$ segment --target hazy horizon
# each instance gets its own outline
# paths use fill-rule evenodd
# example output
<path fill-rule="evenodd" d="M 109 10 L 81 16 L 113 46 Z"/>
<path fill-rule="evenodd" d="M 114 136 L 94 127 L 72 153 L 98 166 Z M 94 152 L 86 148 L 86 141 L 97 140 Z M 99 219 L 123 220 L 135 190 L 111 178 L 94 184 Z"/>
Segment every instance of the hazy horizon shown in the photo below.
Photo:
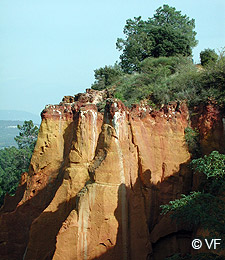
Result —
<path fill-rule="evenodd" d="M 8 110 L 0 109 L 0 120 L 15 121 L 20 121 L 31 120 L 35 123 L 40 124 L 41 118 L 41 116 L 27 111 L 19 110 Z"/>
<path fill-rule="evenodd" d="M 176 0 L 161 1 L 132 0 L 128 2 L 116 0 L 110 3 L 102 0 L 97 1 L 75 2 L 71 0 L 66 0 L 62 2 L 58 0 L 50 0 L 30 1 L 2 0 L 0 4 L 0 32 L 1 36 L 0 47 L 0 110 L 23 110 L 39 115 L 47 104 L 58 104 L 65 95 L 73 95 L 79 92 L 84 92 L 86 88 L 90 88 L 94 80 L 94 70 L 105 65 L 112 65 L 119 60 L 120 53 L 115 46 L 117 38 L 124 37 L 123 29 L 127 19 L 140 15 L 144 20 L 152 16 L 157 8 L 165 4 L 173 6 L 183 14 L 195 19 L 198 45 L 193 51 L 193 56 L 195 63 L 199 63 L 199 53 L 206 48 L 221 49 L 225 44 L 225 33 L 223 29 L 225 25 L 225 18 L 224 14 L 225 6 L 224 0 L 206 1 L 197 1 L 191 0 L 184 2 Z"/>

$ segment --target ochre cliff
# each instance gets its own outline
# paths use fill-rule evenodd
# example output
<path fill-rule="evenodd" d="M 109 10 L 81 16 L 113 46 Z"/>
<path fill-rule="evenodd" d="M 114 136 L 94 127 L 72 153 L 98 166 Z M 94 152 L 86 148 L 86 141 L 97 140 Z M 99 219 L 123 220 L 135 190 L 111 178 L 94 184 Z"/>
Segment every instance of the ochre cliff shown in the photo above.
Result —
<path fill-rule="evenodd" d="M 90 260 L 94 259 L 121 260 L 143 260 L 148 259 L 159 260 L 178 252 L 185 253 L 191 250 L 191 240 L 194 233 L 186 227 L 172 223 L 168 217 L 161 217 L 159 206 L 177 198 L 182 193 L 187 193 L 192 189 L 193 183 L 192 174 L 188 166 L 191 156 L 185 143 L 184 132 L 190 121 L 188 110 L 185 103 L 180 104 L 172 103 L 158 111 L 154 111 L 148 106 L 135 106 L 131 109 L 126 108 L 120 101 L 107 97 L 107 92 L 88 90 L 86 94 L 80 94 L 73 97 L 65 97 L 59 105 L 49 105 L 42 111 L 42 120 L 37 142 L 30 165 L 30 171 L 22 176 L 21 184 L 14 198 L 7 198 L 0 214 L 0 259 L 24 260 Z M 206 125 L 212 133 L 207 138 L 203 146 L 205 150 L 210 142 L 215 143 L 215 131 L 219 131 L 220 139 L 220 144 L 216 144 L 223 148 L 224 130 L 222 126 L 222 117 L 214 115 L 215 123 Z M 96 104 L 107 99 L 104 114 L 98 112 Z M 204 120 L 198 117 L 194 119 L 194 124 L 200 127 Z M 217 130 L 212 129 L 218 124 Z"/>

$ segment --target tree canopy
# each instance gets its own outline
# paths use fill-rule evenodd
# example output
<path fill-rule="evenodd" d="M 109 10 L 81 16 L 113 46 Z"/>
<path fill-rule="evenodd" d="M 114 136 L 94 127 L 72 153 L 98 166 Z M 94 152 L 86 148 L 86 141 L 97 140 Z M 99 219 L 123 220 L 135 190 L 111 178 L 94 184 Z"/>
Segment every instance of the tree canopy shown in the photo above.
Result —
<path fill-rule="evenodd" d="M 32 150 L 33 150 L 36 143 L 38 131 L 38 127 L 33 124 L 32 120 L 28 121 L 24 121 L 24 123 L 21 127 L 21 125 L 19 125 L 16 127 L 20 130 L 19 135 L 14 138 L 17 143 L 18 147 L 21 149 L 25 148 L 29 148 Z"/>
<path fill-rule="evenodd" d="M 120 56 L 121 62 L 121 66 L 124 72 L 130 73 L 134 71 L 140 71 L 140 64 L 146 57 L 174 56 L 180 54 L 184 56 L 190 56 L 192 53 L 192 48 L 196 46 L 197 42 L 195 38 L 196 34 L 194 30 L 195 26 L 195 20 L 183 15 L 173 7 L 164 4 L 163 7 L 158 8 L 152 18 L 148 18 L 148 21 L 142 21 L 141 16 L 137 17 L 134 17 L 134 20 L 128 19 L 124 28 L 125 39 L 119 38 L 117 40 L 116 46 L 122 53 Z"/>
<path fill-rule="evenodd" d="M 200 58 L 202 67 L 203 66 L 205 66 L 212 62 L 216 62 L 218 58 L 218 56 L 214 49 L 208 49 L 210 48 L 206 49 L 200 52 Z"/>
<path fill-rule="evenodd" d="M 17 142 L 18 148 L 14 147 L 14 146 L 0 150 L 0 206 L 3 204 L 5 195 L 7 193 L 13 195 L 16 190 L 22 173 L 28 170 L 33 151 L 36 143 L 38 132 L 38 127 L 34 125 L 32 121 L 24 121 L 24 124 L 22 126 L 20 125 L 17 126 L 20 131 L 18 136 L 15 137 L 15 141 Z"/>
<path fill-rule="evenodd" d="M 98 69 L 94 70 L 94 74 L 95 80 L 94 84 L 92 85 L 92 89 L 101 90 L 106 88 L 109 86 L 118 79 L 118 77 L 122 75 L 123 73 L 119 65 L 117 64 L 113 65 L 115 66 L 108 66 L 102 67 Z"/>

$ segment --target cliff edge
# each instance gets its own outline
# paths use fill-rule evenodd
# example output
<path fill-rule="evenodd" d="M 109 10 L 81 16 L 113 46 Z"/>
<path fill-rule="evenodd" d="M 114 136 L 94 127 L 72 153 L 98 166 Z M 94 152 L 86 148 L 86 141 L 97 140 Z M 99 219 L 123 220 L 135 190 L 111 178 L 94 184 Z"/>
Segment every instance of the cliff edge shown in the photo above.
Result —
<path fill-rule="evenodd" d="M 177 252 L 186 253 L 191 252 L 191 241 L 193 237 L 193 230 L 183 225 L 178 225 L 165 216 L 161 216 L 159 206 L 177 198 L 182 193 L 186 194 L 192 190 L 194 181 L 191 170 L 188 164 L 191 158 L 184 136 L 185 129 L 190 123 L 190 114 L 185 103 L 178 104 L 174 102 L 155 111 L 146 105 L 135 105 L 129 110 L 121 101 L 111 98 L 106 90 L 100 91 L 88 90 L 85 94 L 64 97 L 62 102 L 58 105 L 49 105 L 42 111 L 42 120 L 36 145 L 31 161 L 29 172 L 23 175 L 16 196 L 7 200 L 0 211 L 0 258 L 4 260 L 8 259 L 41 260 L 53 259 L 58 260 L 82 260 L 105 259 L 160 260 Z M 206 154 L 215 149 L 219 150 L 224 149 L 224 132 L 223 117 L 215 105 L 211 104 L 206 107 L 197 107 L 192 124 L 200 129 L 202 150 Z M 99 113 L 97 104 L 106 101 L 104 113 Z"/>

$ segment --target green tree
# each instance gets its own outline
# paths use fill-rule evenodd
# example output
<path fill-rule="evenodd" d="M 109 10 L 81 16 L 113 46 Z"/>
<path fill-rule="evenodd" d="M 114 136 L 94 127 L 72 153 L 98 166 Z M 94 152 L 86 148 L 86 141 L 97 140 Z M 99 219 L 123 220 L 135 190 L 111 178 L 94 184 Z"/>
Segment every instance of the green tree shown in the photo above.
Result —
<path fill-rule="evenodd" d="M 190 127 L 186 127 L 185 130 L 185 141 L 188 147 L 190 153 L 192 153 L 192 156 L 196 158 L 200 153 L 200 148 L 199 137 L 199 133 L 197 129 L 194 129 Z"/>
<path fill-rule="evenodd" d="M 180 11 L 176 11 L 176 9 L 167 5 L 163 5 L 163 7 L 158 8 L 154 16 L 146 21 L 142 21 L 141 16 L 137 17 L 134 17 L 134 20 L 128 19 L 124 28 L 125 39 L 119 38 L 116 44 L 117 48 L 123 53 L 120 56 L 122 69 L 127 73 L 131 73 L 134 71 L 140 71 L 140 62 L 148 57 L 173 56 L 180 54 L 184 56 L 190 56 L 192 52 L 192 48 L 196 46 L 197 42 L 195 38 L 196 32 L 194 31 L 195 23 L 194 19 L 190 19 L 186 15 L 182 15 Z"/>
<path fill-rule="evenodd" d="M 191 164 L 195 173 L 203 174 L 204 178 L 199 188 L 199 191 L 192 192 L 188 195 L 182 195 L 180 199 L 177 199 L 173 201 L 170 201 L 168 205 L 161 205 L 163 215 L 169 213 L 172 218 L 179 222 L 184 222 L 197 227 L 201 226 L 205 230 L 209 231 L 209 236 L 214 237 L 218 237 L 224 241 L 225 237 L 225 218 L 224 220 L 225 212 L 224 192 L 225 188 L 225 155 L 221 154 L 217 151 L 213 151 L 210 155 L 206 155 L 202 158 L 197 159 L 193 160 Z"/>
<path fill-rule="evenodd" d="M 0 207 L 3 203 L 5 194 L 7 193 L 10 194 L 14 194 L 18 185 L 21 173 L 21 167 L 20 163 L 19 158 L 21 155 L 19 150 L 15 147 L 9 147 L 11 148 L 7 148 L 0 150 Z M 27 169 L 23 168 L 24 172 Z"/>
<path fill-rule="evenodd" d="M 117 64 L 113 65 L 115 66 L 108 66 L 102 67 L 98 69 L 94 70 L 94 74 L 95 80 L 94 84 L 92 85 L 92 89 L 101 90 L 105 89 L 118 79 L 123 73 L 119 65 Z"/>
<path fill-rule="evenodd" d="M 38 132 L 38 127 L 34 125 L 32 121 L 25 121 L 23 125 L 19 125 L 17 126 L 20 131 L 18 136 L 14 137 L 18 145 L 18 148 L 14 147 L 7 148 L 0 150 L 0 206 L 3 204 L 6 193 L 11 194 L 9 195 L 14 195 L 16 190 L 22 173 L 28 170 L 33 151 L 36 143 Z"/>
<path fill-rule="evenodd" d="M 216 62 L 218 58 L 218 56 L 214 49 L 208 49 L 210 48 L 206 49 L 200 52 L 200 58 L 202 67 L 203 66 L 205 66 L 212 62 Z"/>
<path fill-rule="evenodd" d="M 217 104 L 221 106 L 224 110 L 225 108 L 225 57 L 225 49 L 222 49 L 219 54 L 218 59 L 214 62 L 209 62 L 208 64 L 202 72 L 201 81 L 202 88 L 201 91 L 204 92 L 205 96 L 212 99 L 216 100 Z"/>
<path fill-rule="evenodd" d="M 21 127 L 21 125 L 19 125 L 16 127 L 20 130 L 19 135 L 14 138 L 18 145 L 19 149 L 27 148 L 31 150 L 33 150 L 36 143 L 38 132 L 38 127 L 33 124 L 32 120 L 28 121 L 24 121 L 24 123 Z"/>

